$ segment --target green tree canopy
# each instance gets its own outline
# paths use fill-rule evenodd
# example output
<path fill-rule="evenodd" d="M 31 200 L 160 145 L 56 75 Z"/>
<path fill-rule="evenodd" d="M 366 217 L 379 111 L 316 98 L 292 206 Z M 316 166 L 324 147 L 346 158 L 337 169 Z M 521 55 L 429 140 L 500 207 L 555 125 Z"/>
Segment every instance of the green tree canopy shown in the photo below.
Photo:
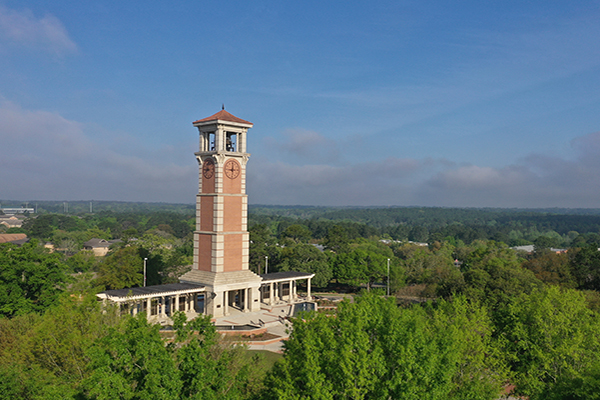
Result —
<path fill-rule="evenodd" d="M 364 296 L 354 304 L 347 302 L 341 304 L 335 317 L 329 317 L 322 314 L 308 314 L 294 320 L 294 329 L 285 345 L 284 357 L 275 367 L 267 382 L 271 399 L 367 399 L 371 398 L 418 399 L 491 399 L 496 398 L 506 374 L 500 358 L 491 342 L 491 324 L 484 309 L 460 299 L 455 304 L 445 303 L 436 310 L 427 311 L 419 306 L 401 310 L 392 302 L 373 296 Z"/>
<path fill-rule="evenodd" d="M 119 249 L 115 252 L 104 259 L 99 266 L 98 279 L 98 284 L 102 285 L 107 289 L 118 289 L 138 286 L 143 284 L 143 258 L 140 256 L 138 247 L 134 246 L 127 246 Z"/>
<path fill-rule="evenodd" d="M 550 286 L 543 290 L 535 291 L 529 295 L 523 294 L 508 305 L 508 316 L 504 322 L 501 333 L 506 347 L 505 351 L 515 375 L 518 392 L 536 399 L 545 399 L 543 394 L 559 382 L 582 378 L 586 372 L 600 361 L 600 317 L 588 308 L 585 297 L 581 292 Z"/>
<path fill-rule="evenodd" d="M 20 246 L 8 243 L 0 244 L 0 315 L 11 317 L 15 315 L 33 312 L 41 312 L 54 305 L 65 288 L 69 279 L 66 273 L 68 269 L 60 254 L 49 252 L 38 244 L 37 239 Z"/>
<path fill-rule="evenodd" d="M 286 247 L 282 250 L 281 256 L 282 260 L 278 270 L 285 271 L 298 271 L 316 274 L 312 281 L 315 286 L 320 287 L 326 286 L 332 278 L 332 270 L 328 260 L 328 255 L 314 246 L 309 244 L 299 244 Z"/>

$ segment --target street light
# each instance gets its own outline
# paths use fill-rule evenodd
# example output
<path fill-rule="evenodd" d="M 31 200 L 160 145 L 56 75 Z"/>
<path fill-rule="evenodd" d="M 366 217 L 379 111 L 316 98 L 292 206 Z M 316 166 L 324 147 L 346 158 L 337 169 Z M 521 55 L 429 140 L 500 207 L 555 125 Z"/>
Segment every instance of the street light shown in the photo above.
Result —
<path fill-rule="evenodd" d="M 265 274 L 268 274 L 268 256 L 265 256 Z"/>
<path fill-rule="evenodd" d="M 391 295 L 390 294 L 390 290 L 389 286 L 390 280 L 389 274 L 390 268 L 390 258 L 388 258 L 387 261 L 387 296 Z"/>
<path fill-rule="evenodd" d="M 149 258 L 144 258 L 144 279 L 143 286 L 146 287 L 146 273 L 147 259 Z"/>

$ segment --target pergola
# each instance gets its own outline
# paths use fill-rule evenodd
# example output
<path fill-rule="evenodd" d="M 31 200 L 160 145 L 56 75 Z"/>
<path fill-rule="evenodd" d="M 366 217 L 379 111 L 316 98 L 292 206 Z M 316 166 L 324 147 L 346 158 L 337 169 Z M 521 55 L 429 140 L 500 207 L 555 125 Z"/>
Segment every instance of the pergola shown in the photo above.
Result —
<path fill-rule="evenodd" d="M 285 271 L 260 275 L 262 280 L 260 289 L 261 293 L 261 301 L 269 305 L 274 305 L 283 302 L 292 303 L 296 302 L 298 298 L 297 293 L 297 281 L 307 279 L 307 301 L 311 301 L 311 280 L 315 274 L 306 273 L 294 271 Z"/>
<path fill-rule="evenodd" d="M 104 301 L 119 305 L 120 314 L 128 314 L 135 315 L 141 312 L 145 312 L 148 320 L 156 320 L 160 321 L 171 317 L 175 311 L 181 311 L 185 313 L 188 318 L 193 318 L 204 312 L 202 305 L 204 298 L 205 287 L 203 285 L 188 283 L 175 283 L 171 284 L 157 285 L 152 286 L 109 290 L 99 293 L 97 296 Z M 202 302 L 198 302 L 201 297 Z"/>

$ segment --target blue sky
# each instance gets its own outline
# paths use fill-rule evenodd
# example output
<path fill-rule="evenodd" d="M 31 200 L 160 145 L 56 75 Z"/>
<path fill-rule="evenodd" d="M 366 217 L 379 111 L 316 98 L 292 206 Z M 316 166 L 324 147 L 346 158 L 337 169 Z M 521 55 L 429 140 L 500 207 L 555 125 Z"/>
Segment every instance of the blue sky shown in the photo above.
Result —
<path fill-rule="evenodd" d="M 251 204 L 450 206 L 467 207 L 600 207 L 600 1 L 314 1 L 292 2 L 262 1 L 186 1 L 156 2 L 0 0 L 0 199 L 29 200 L 109 200 L 192 203 L 197 190 L 197 133 L 190 122 L 217 113 L 223 103 L 229 112 L 256 124 L 249 134 L 248 194 Z"/>

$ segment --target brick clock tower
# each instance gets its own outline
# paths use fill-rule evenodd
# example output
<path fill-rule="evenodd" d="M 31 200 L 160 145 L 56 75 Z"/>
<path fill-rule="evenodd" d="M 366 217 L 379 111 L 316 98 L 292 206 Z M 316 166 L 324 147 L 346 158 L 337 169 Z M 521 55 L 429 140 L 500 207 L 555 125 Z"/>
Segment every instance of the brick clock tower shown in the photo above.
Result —
<path fill-rule="evenodd" d="M 194 234 L 194 254 L 192 270 L 181 277 L 180 281 L 206 285 L 205 304 L 205 313 L 218 317 L 228 314 L 232 307 L 244 311 L 258 311 L 260 307 L 259 289 L 261 284 L 261 278 L 249 270 L 249 235 L 247 227 L 246 165 L 250 155 L 247 151 L 247 132 L 254 124 L 232 115 L 224 109 L 209 117 L 195 121 L 193 125 L 199 129 L 200 149 L 195 154 L 199 164 L 199 190 L 196 203 L 196 230 Z"/>

